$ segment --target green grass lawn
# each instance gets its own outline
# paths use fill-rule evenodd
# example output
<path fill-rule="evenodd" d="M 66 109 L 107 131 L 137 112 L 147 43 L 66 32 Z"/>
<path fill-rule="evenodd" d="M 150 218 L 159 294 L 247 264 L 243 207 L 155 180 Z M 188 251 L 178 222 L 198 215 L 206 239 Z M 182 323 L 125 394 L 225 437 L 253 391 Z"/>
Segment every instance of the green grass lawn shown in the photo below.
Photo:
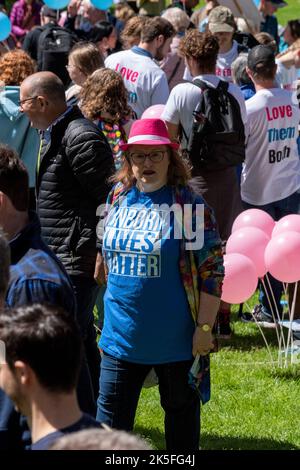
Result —
<path fill-rule="evenodd" d="M 201 434 L 201 448 L 210 450 L 219 449 L 244 449 L 251 450 L 300 449 L 300 427 L 298 422 L 300 414 L 300 365 L 290 366 L 286 369 L 273 368 L 267 351 L 260 333 L 255 325 L 242 323 L 237 321 L 235 312 L 233 318 L 234 335 L 231 340 L 223 343 L 220 352 L 211 355 L 212 395 L 211 401 L 202 407 Z M 159 401 L 159 395 L 157 387 L 143 389 L 137 413 L 135 431 L 148 439 L 152 446 L 157 449 L 165 449 L 164 438 L 163 413 Z M 264 330 L 269 343 L 275 360 L 278 349 L 276 336 L 274 330 Z"/>
<path fill-rule="evenodd" d="M 300 17 L 300 0 L 286 0 L 289 6 L 279 9 L 276 14 L 279 24 L 283 25 L 284 26 L 287 22 L 288 21 L 292 19 L 299 19 Z"/>

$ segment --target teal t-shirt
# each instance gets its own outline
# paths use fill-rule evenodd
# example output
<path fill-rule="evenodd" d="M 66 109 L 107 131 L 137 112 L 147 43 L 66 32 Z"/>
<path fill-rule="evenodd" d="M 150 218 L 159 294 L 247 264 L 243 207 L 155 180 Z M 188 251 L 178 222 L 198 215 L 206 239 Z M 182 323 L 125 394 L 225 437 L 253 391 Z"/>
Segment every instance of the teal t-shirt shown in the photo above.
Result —
<path fill-rule="evenodd" d="M 161 205 L 173 206 L 173 196 L 171 187 L 165 186 L 155 192 L 142 193 L 135 186 L 120 201 L 118 206 L 112 210 L 106 222 L 103 243 L 103 250 L 109 270 L 107 288 L 104 300 L 104 326 L 101 337 L 100 346 L 105 352 L 115 357 L 132 362 L 146 364 L 158 364 L 192 359 L 192 340 L 194 325 L 179 270 L 180 240 L 174 238 L 174 218 Z"/>

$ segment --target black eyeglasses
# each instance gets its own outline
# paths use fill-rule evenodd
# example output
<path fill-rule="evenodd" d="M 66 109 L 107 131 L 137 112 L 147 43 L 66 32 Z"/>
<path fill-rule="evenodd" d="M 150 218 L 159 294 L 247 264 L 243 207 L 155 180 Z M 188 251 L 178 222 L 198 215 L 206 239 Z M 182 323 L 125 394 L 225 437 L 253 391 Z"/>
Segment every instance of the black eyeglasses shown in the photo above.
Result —
<path fill-rule="evenodd" d="M 37 94 L 36 96 L 21 100 L 18 101 L 18 105 L 21 106 L 27 101 L 33 100 L 39 97 L 38 96 Z"/>
<path fill-rule="evenodd" d="M 158 163 L 162 161 L 166 152 L 167 151 L 155 151 L 153 152 L 148 153 L 138 152 L 130 153 L 129 156 L 132 161 L 136 164 L 141 164 L 145 162 L 147 156 L 153 163 Z"/>

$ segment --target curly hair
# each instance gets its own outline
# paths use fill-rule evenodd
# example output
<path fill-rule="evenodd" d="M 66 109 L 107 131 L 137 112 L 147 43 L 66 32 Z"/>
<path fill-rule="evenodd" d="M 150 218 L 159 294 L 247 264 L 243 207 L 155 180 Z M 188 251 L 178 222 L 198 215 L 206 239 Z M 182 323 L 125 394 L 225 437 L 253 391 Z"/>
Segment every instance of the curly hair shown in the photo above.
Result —
<path fill-rule="evenodd" d="M 168 185 L 176 187 L 180 186 L 186 186 L 191 178 L 191 166 L 187 159 L 180 155 L 179 152 L 169 147 L 168 146 L 168 150 L 170 161 L 168 172 Z M 133 174 L 132 169 L 131 163 L 129 158 L 130 152 L 126 151 L 124 154 L 123 164 L 116 174 L 111 177 L 110 180 L 112 183 L 116 183 L 120 182 L 124 185 L 125 189 L 130 189 L 134 185 L 136 181 Z"/>
<path fill-rule="evenodd" d="M 3 54 L 0 58 L 0 80 L 4 82 L 6 86 L 19 86 L 22 82 L 26 78 L 34 73 L 36 68 L 36 65 L 34 61 L 25 51 L 18 49 L 14 49 Z"/>
<path fill-rule="evenodd" d="M 93 120 L 97 118 L 101 115 L 101 112 L 105 112 L 110 114 L 112 121 L 117 122 L 126 116 L 132 114 L 132 110 L 127 103 L 127 92 L 122 78 L 120 74 L 110 69 L 104 68 L 95 71 L 85 82 L 80 93 L 81 105 L 81 109 L 84 115 L 89 119 Z"/>
<path fill-rule="evenodd" d="M 202 33 L 194 29 L 188 31 L 181 41 L 179 47 L 179 54 L 186 58 L 190 58 L 194 59 L 198 63 L 200 67 L 207 69 L 211 69 L 215 67 L 219 50 L 219 44 L 217 39 L 210 33 Z"/>

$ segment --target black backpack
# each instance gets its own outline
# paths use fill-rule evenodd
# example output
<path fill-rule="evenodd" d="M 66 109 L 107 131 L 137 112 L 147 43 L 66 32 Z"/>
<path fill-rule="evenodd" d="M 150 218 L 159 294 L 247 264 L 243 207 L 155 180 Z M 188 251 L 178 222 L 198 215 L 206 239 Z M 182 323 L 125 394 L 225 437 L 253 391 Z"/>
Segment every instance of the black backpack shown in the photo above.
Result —
<path fill-rule="evenodd" d="M 70 82 L 70 78 L 66 68 L 68 61 L 68 55 L 72 47 L 77 41 L 77 37 L 69 30 L 54 24 L 46 27 L 41 33 L 38 42 L 38 67 L 39 71 L 50 71 L 56 74 L 63 82 L 66 87 Z"/>
<path fill-rule="evenodd" d="M 200 101 L 193 113 L 193 125 L 192 130 L 188 144 L 188 152 L 190 160 L 193 166 L 193 175 L 196 176 L 202 169 L 211 171 L 224 169 L 231 166 L 235 166 L 242 163 L 245 158 L 245 133 L 239 104 L 235 97 L 228 92 L 229 83 L 220 80 L 218 86 L 214 88 L 201 80 L 198 79 L 192 82 L 202 90 Z"/>

